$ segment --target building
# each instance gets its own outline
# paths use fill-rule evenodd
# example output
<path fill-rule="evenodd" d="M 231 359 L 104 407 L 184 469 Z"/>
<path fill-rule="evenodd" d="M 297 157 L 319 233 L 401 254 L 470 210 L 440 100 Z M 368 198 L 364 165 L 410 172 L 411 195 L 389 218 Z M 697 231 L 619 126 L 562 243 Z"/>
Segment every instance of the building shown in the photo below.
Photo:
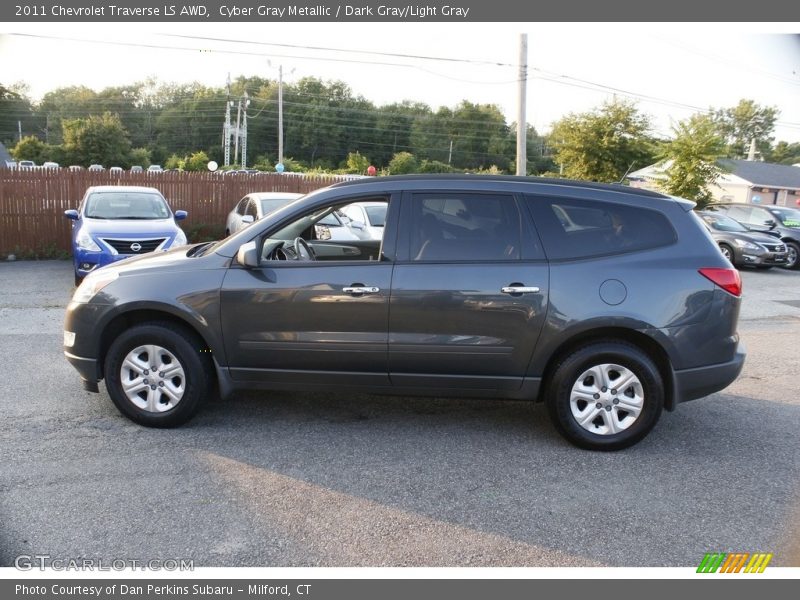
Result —
<path fill-rule="evenodd" d="M 14 163 L 13 159 L 1 141 L 0 143 L 0 168 L 4 167 L 9 166 L 9 163 Z"/>
<path fill-rule="evenodd" d="M 800 206 L 800 167 L 745 160 L 722 159 L 719 164 L 725 171 L 709 189 L 715 201 L 766 204 L 795 207 Z M 664 179 L 664 170 L 670 165 L 668 161 L 652 165 L 631 173 L 627 177 L 632 187 L 659 190 L 659 181 Z"/>

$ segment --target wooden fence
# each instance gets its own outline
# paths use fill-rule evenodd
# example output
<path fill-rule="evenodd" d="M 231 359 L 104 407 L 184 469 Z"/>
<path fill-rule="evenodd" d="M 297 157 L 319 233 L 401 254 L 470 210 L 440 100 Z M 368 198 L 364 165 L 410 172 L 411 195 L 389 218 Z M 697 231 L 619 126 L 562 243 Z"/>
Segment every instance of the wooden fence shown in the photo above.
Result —
<path fill-rule="evenodd" d="M 0 259 L 11 253 L 21 256 L 54 256 L 70 252 L 70 234 L 71 222 L 63 214 L 65 210 L 77 208 L 87 188 L 96 185 L 136 185 L 156 188 L 165 196 L 173 210 L 187 210 L 188 218 L 179 224 L 191 237 L 204 229 L 208 232 L 217 233 L 223 232 L 227 214 L 246 193 L 274 191 L 305 193 L 344 180 L 347 176 L 321 176 L 285 174 L 234 174 L 182 172 L 144 173 L 120 173 L 59 170 L 21 170 L 0 168 Z"/>

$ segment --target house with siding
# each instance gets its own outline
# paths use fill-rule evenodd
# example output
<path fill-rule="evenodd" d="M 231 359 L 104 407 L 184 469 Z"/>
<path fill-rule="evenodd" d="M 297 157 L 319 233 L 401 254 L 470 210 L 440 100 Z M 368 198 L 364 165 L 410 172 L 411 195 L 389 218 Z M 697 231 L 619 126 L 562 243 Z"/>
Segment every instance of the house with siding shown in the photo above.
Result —
<path fill-rule="evenodd" d="M 735 202 L 796 207 L 800 206 L 800 166 L 793 166 L 746 160 L 723 159 L 718 162 L 724 171 L 709 189 L 715 201 Z M 632 187 L 658 190 L 660 181 L 665 179 L 664 171 L 669 167 L 669 161 L 664 161 L 630 173 L 627 178 Z"/>
<path fill-rule="evenodd" d="M 0 144 L 0 168 L 8 166 L 10 163 L 14 162 L 13 159 L 1 141 Z"/>

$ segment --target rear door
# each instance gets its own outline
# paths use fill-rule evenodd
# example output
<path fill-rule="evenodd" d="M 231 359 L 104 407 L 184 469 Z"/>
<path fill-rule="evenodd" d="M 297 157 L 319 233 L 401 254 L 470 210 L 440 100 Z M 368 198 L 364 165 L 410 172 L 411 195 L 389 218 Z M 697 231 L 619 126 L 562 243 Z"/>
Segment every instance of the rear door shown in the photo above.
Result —
<path fill-rule="evenodd" d="M 513 194 L 429 191 L 404 193 L 398 241 L 398 258 L 393 277 L 389 321 L 389 372 L 393 385 L 457 389 L 514 390 L 520 387 L 543 324 L 548 302 L 549 270 L 532 225 Z"/>

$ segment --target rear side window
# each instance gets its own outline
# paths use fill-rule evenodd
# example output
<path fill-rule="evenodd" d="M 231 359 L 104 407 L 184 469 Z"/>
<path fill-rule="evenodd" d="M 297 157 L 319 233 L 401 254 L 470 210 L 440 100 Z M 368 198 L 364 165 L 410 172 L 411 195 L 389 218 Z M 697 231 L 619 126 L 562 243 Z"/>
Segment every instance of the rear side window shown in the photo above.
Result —
<path fill-rule="evenodd" d="M 411 261 L 503 261 L 520 259 L 521 252 L 520 215 L 513 196 L 485 194 L 430 193 L 417 193 L 412 195 L 412 224 L 410 244 Z"/>
<path fill-rule="evenodd" d="M 528 201 L 548 257 L 555 260 L 584 258 L 642 250 L 668 245 L 676 241 L 676 234 L 668 219 L 656 210 L 613 203 L 566 199 L 549 199 L 528 197 Z"/>

